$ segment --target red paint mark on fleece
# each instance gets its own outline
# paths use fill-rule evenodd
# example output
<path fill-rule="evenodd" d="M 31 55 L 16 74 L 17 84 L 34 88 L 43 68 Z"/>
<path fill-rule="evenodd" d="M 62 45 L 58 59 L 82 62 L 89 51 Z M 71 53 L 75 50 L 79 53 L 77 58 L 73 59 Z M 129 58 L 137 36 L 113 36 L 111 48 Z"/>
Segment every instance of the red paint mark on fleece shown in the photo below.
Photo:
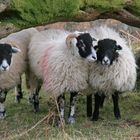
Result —
<path fill-rule="evenodd" d="M 43 84 L 46 90 L 47 90 L 48 84 L 49 86 L 48 79 L 48 59 L 51 52 L 51 49 L 54 47 L 50 46 L 52 47 L 48 47 L 44 53 L 45 54 L 41 57 L 40 64 L 41 69 L 43 77 Z"/>

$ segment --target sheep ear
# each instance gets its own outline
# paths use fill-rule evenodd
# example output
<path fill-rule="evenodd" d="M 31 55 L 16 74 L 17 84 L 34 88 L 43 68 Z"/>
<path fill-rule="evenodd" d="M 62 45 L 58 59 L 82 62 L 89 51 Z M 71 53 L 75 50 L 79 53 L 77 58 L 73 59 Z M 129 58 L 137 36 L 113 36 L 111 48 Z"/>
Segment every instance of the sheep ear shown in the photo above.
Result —
<path fill-rule="evenodd" d="M 116 50 L 122 50 L 122 47 L 119 45 L 117 45 L 116 48 Z"/>
<path fill-rule="evenodd" d="M 22 52 L 21 51 L 21 50 L 15 47 L 12 47 L 12 53 Z"/>
<path fill-rule="evenodd" d="M 92 37 L 92 41 L 98 41 L 96 39 Z"/>

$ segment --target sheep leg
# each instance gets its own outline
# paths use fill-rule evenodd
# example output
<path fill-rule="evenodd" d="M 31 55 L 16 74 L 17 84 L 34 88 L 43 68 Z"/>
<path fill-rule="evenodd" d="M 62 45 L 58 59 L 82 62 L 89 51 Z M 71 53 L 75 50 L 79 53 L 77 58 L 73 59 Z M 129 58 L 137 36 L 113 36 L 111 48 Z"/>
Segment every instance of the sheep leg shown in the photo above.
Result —
<path fill-rule="evenodd" d="M 69 112 L 68 123 L 71 124 L 75 123 L 75 101 L 76 95 L 79 93 L 75 92 L 71 92 L 70 95 L 70 105 Z"/>
<path fill-rule="evenodd" d="M 92 93 L 91 95 L 87 95 L 87 117 L 91 117 L 92 115 Z"/>
<path fill-rule="evenodd" d="M 33 97 L 32 98 L 34 107 L 34 111 L 37 112 L 39 111 L 39 92 L 41 88 L 41 84 L 38 83 L 37 89 L 36 87 L 34 94 L 33 92 Z"/>
<path fill-rule="evenodd" d="M 25 76 L 26 86 L 29 92 L 29 95 L 28 100 L 29 104 L 33 104 L 33 94 L 37 86 L 37 82 L 38 84 L 37 79 L 35 76 L 30 70 L 29 65 L 25 73 Z"/>
<path fill-rule="evenodd" d="M 65 98 L 64 94 L 62 95 L 60 95 L 57 100 L 58 105 L 59 109 L 60 117 L 62 118 L 59 118 L 58 125 L 59 127 L 60 125 L 60 124 L 64 122 L 64 118 L 65 108 Z"/>
<path fill-rule="evenodd" d="M 92 121 L 97 121 L 99 117 L 99 109 L 101 101 L 101 97 L 98 93 L 94 95 L 95 97 L 95 104 L 94 111 L 92 119 Z"/>
<path fill-rule="evenodd" d="M 38 100 L 39 96 L 38 98 L 39 95 L 38 95 L 42 85 L 42 81 L 38 80 L 33 74 L 30 74 L 26 73 L 26 85 L 29 91 L 29 96 L 28 100 L 29 104 L 33 104 L 34 106 L 35 111 L 36 109 L 35 110 L 36 106 L 39 110 L 39 98 Z"/>
<path fill-rule="evenodd" d="M 103 94 L 101 95 L 100 108 L 104 108 L 103 107 L 104 100 L 106 96 Z"/>
<path fill-rule="evenodd" d="M 23 97 L 22 90 L 22 79 L 20 77 L 20 84 L 19 84 L 15 87 L 15 91 L 16 95 L 15 100 L 16 103 L 20 103 L 20 99 L 24 98 Z"/>
<path fill-rule="evenodd" d="M 4 103 L 6 99 L 7 91 L 1 91 L 0 96 L 0 119 L 2 119 L 6 117 L 6 112 L 5 108 Z"/>
<path fill-rule="evenodd" d="M 118 92 L 115 92 L 112 96 L 114 107 L 114 114 L 116 118 L 116 119 L 120 119 L 121 117 L 120 113 L 119 106 L 118 102 L 119 98 Z"/>
<path fill-rule="evenodd" d="M 29 94 L 30 92 L 29 97 L 29 102 L 31 105 L 32 103 L 34 107 L 34 111 L 37 112 L 39 111 L 39 92 L 41 88 L 42 82 L 38 80 L 36 76 L 30 71 L 28 70 L 26 73 L 26 83 L 27 87 L 30 91 Z"/>

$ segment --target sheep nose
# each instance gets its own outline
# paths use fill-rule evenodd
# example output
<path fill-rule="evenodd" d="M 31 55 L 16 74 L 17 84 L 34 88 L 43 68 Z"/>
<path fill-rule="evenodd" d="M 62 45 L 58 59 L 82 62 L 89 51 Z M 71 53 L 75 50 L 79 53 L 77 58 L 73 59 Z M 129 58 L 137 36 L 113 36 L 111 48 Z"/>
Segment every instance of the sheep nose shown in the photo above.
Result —
<path fill-rule="evenodd" d="M 107 64 L 109 60 L 103 60 L 104 63 Z"/>
<path fill-rule="evenodd" d="M 108 57 L 104 57 L 103 61 L 102 59 L 102 64 L 105 65 L 109 65 L 110 63 L 110 59 Z"/>
<path fill-rule="evenodd" d="M 97 58 L 94 56 L 91 57 L 96 60 Z"/>
<path fill-rule="evenodd" d="M 5 72 L 8 66 L 2 66 L 2 67 L 4 70 Z"/>

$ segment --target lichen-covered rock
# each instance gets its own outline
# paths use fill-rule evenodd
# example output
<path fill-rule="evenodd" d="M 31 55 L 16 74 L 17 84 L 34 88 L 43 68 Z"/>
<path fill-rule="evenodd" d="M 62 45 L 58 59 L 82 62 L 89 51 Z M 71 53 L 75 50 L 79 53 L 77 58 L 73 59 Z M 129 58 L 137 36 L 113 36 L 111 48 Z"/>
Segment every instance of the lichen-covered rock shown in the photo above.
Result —
<path fill-rule="evenodd" d="M 15 25 L 11 23 L 6 23 L 8 24 L 0 24 L 0 38 L 4 37 L 9 34 L 18 30 L 18 29 Z"/>
<path fill-rule="evenodd" d="M 2 12 L 9 6 L 10 2 L 10 0 L 0 0 L 0 12 Z"/>

